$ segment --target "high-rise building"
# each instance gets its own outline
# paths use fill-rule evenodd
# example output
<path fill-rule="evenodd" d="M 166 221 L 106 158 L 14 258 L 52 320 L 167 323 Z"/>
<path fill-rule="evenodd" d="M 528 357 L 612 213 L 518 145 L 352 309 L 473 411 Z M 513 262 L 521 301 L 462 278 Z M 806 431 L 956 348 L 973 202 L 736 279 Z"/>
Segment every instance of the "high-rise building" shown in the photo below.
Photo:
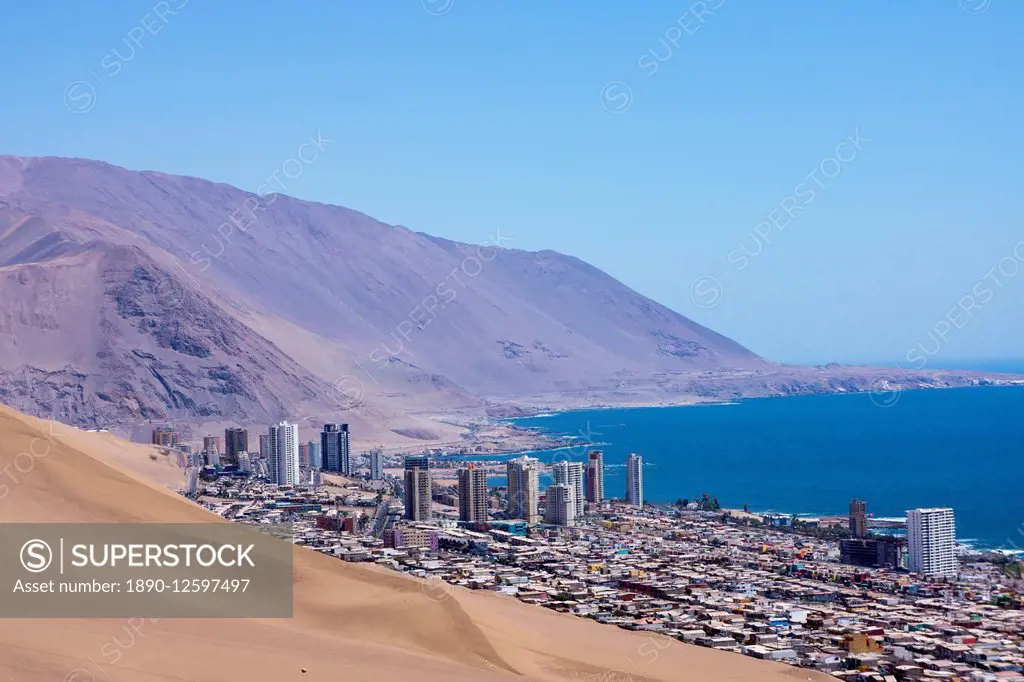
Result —
<path fill-rule="evenodd" d="M 259 454 L 263 459 L 269 458 L 271 451 L 271 443 L 269 434 L 261 434 L 259 437 Z"/>
<path fill-rule="evenodd" d="M 545 521 L 550 524 L 565 526 L 570 526 L 575 524 L 577 514 L 575 506 L 576 492 L 573 486 L 563 483 L 555 483 L 547 488 L 545 504 Z"/>
<path fill-rule="evenodd" d="M 472 523 L 486 523 L 488 519 L 488 485 L 486 469 L 470 464 L 466 467 L 458 470 L 459 515 L 461 521 Z"/>
<path fill-rule="evenodd" d="M 352 474 L 350 451 L 349 428 L 348 424 L 330 424 L 325 424 L 321 436 L 321 446 L 324 470 L 348 475 Z"/>
<path fill-rule="evenodd" d="M 309 441 L 307 444 L 309 455 L 309 467 L 316 470 L 322 469 L 323 464 L 322 461 L 322 452 L 321 443 L 314 441 Z"/>
<path fill-rule="evenodd" d="M 377 447 L 369 453 L 369 460 L 370 476 L 371 480 L 382 480 L 383 478 L 384 460 L 383 451 Z"/>
<path fill-rule="evenodd" d="M 354 473 L 354 469 L 350 452 L 350 436 L 348 424 L 340 424 L 340 461 L 342 474 L 351 475 Z"/>
<path fill-rule="evenodd" d="M 324 425 L 321 435 L 321 449 L 323 460 L 323 471 L 340 473 L 341 464 L 339 435 L 340 431 L 337 424 L 328 423 Z"/>
<path fill-rule="evenodd" d="M 283 421 L 270 427 L 270 433 L 268 434 L 270 453 L 267 459 L 268 475 L 271 482 L 281 485 L 295 485 L 299 482 L 298 439 L 298 425 Z"/>
<path fill-rule="evenodd" d="M 538 502 L 539 460 L 526 456 L 509 460 L 506 466 L 508 482 L 508 505 L 507 512 L 512 519 L 523 519 L 529 524 L 539 523 Z"/>
<path fill-rule="evenodd" d="M 849 513 L 849 528 L 855 538 L 866 538 L 868 534 L 867 523 L 866 502 L 855 499 L 850 502 Z"/>
<path fill-rule="evenodd" d="M 152 434 L 152 444 L 164 447 L 174 447 L 178 441 L 178 436 L 175 430 L 169 426 L 161 426 L 153 429 Z"/>
<path fill-rule="evenodd" d="M 957 575 L 958 565 L 956 554 L 954 511 L 949 508 L 926 508 L 907 511 L 908 571 L 927 577 L 951 577 Z"/>
<path fill-rule="evenodd" d="M 553 483 L 558 484 L 564 484 L 570 487 L 573 497 L 573 507 L 576 514 L 582 517 L 584 498 L 584 471 L 582 462 L 559 461 L 552 466 Z"/>
<path fill-rule="evenodd" d="M 248 452 L 248 434 L 247 430 L 240 428 L 229 428 L 225 430 L 224 445 L 225 458 L 227 464 L 239 464 L 238 454 L 242 452 Z"/>
<path fill-rule="evenodd" d="M 627 457 L 626 470 L 626 503 L 638 507 L 643 507 L 643 464 L 642 457 L 638 454 L 632 453 Z"/>
<path fill-rule="evenodd" d="M 404 499 L 405 507 L 405 518 L 414 521 L 426 521 L 432 519 L 432 500 L 431 481 L 429 467 L 429 457 L 416 455 L 405 457 L 404 485 L 405 491 Z"/>
<path fill-rule="evenodd" d="M 888 568 L 892 569 L 904 567 L 904 563 L 906 552 L 907 539 L 891 536 L 881 536 L 872 538 L 844 538 L 840 540 L 840 551 L 841 563 L 849 565 L 874 568 Z"/>
<path fill-rule="evenodd" d="M 208 453 L 215 453 L 219 456 L 223 452 L 222 447 L 222 442 L 220 436 L 208 435 L 203 437 L 203 452 Z"/>
<path fill-rule="evenodd" d="M 308 443 L 300 443 L 298 451 L 299 463 L 300 467 L 307 468 L 310 466 L 309 451 L 309 447 Z"/>
<path fill-rule="evenodd" d="M 601 503 L 604 499 L 604 477 L 603 454 L 602 450 L 593 450 L 589 452 L 586 470 L 585 493 L 586 501 L 590 502 Z"/>
<path fill-rule="evenodd" d="M 404 458 L 404 465 L 407 470 L 411 467 L 425 469 L 429 469 L 429 455 L 409 455 Z"/>

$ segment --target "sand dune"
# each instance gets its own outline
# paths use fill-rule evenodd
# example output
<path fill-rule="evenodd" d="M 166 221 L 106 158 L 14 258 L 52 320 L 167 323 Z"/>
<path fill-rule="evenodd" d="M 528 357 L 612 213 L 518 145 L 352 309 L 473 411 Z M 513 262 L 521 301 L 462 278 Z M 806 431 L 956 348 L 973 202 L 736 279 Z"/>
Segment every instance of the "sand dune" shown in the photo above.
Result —
<path fill-rule="evenodd" d="M 274 680 L 475 681 L 521 678 L 539 680 L 764 682 L 832 679 L 814 673 L 685 645 L 661 636 L 632 633 L 533 607 L 490 593 L 427 588 L 423 582 L 372 566 L 349 564 L 297 547 L 294 556 L 294 618 L 274 620 L 172 620 L 146 621 L 62 619 L 0 620 L 0 680 L 77 682 Z M 179 479 L 174 465 L 150 447 L 127 443 L 110 434 L 89 433 L 25 416 L 0 405 L 0 471 L 7 467 L 0 489 L 0 522 L 218 522 L 217 518 L 165 488 Z M 114 649 L 120 654 L 116 662 L 102 652 Z"/>

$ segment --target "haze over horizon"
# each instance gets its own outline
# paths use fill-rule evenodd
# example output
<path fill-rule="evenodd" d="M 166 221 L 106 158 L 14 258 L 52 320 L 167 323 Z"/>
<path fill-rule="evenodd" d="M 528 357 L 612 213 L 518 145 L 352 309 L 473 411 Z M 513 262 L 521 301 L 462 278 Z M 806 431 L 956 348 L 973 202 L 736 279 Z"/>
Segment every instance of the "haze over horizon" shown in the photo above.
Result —
<path fill-rule="evenodd" d="M 665 305 L 779 362 L 898 362 L 904 368 L 914 347 L 937 348 L 929 367 L 1013 358 L 1024 323 L 1014 312 L 1024 300 L 1017 245 L 1021 101 L 1016 29 L 1024 8 L 1007 3 L 951 2 L 938 8 L 890 7 L 883 13 L 803 3 L 799 7 L 745 7 L 729 2 L 707 2 L 715 13 L 695 18 L 688 5 L 662 2 L 589 6 L 585 14 L 530 1 L 514 5 L 408 1 L 399 8 L 323 5 L 314 24 L 306 12 L 275 5 L 257 12 L 237 1 L 214 6 L 171 0 L 173 10 L 157 22 L 152 3 L 119 0 L 95 8 L 68 2 L 16 6 L 0 27 L 0 52 L 10 66 L 0 75 L 7 105 L 0 109 L 0 126 L 20 136 L 0 140 L 0 153 L 93 158 L 135 169 L 188 174 L 256 191 L 317 131 L 337 142 L 285 186 L 272 188 L 303 199 L 343 205 L 383 221 L 472 244 L 486 239 L 497 226 L 513 248 L 554 249 L 591 263 Z M 780 206 L 844 140 L 867 139 L 838 173 L 813 186 L 817 196 L 780 229 Z M 974 295 L 973 312 L 942 323 L 967 295 Z"/>

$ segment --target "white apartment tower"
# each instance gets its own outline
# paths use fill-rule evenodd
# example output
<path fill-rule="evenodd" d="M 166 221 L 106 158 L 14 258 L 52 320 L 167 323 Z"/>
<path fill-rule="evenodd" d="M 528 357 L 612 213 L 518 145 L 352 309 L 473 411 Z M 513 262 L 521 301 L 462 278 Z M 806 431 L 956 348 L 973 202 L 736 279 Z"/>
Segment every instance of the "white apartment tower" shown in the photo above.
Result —
<path fill-rule="evenodd" d="M 958 566 L 956 555 L 955 528 L 954 511 L 949 508 L 910 509 L 907 513 L 908 562 L 909 571 L 925 577 L 952 577 L 957 574 Z"/>
<path fill-rule="evenodd" d="M 546 492 L 545 513 L 545 521 L 550 524 L 564 526 L 571 526 L 575 524 L 576 518 L 575 498 L 576 498 L 575 490 L 572 486 L 562 483 L 557 483 L 548 487 Z"/>
<path fill-rule="evenodd" d="M 632 453 L 627 457 L 626 470 L 626 503 L 638 507 L 643 507 L 643 466 L 642 457 L 638 454 Z"/>
<path fill-rule="evenodd" d="M 369 458 L 370 476 L 371 480 L 378 481 L 383 479 L 384 460 L 383 451 L 378 448 L 369 452 Z"/>
<path fill-rule="evenodd" d="M 275 425 L 270 425 L 268 438 L 269 452 L 267 459 L 268 476 L 271 482 L 281 485 L 296 485 L 299 481 L 298 428 L 297 424 L 282 421 Z"/>
<path fill-rule="evenodd" d="M 585 495 L 584 486 L 585 481 L 583 464 L 581 462 L 559 461 L 552 466 L 553 484 L 565 484 L 571 489 L 574 509 L 577 516 L 583 516 Z"/>
<path fill-rule="evenodd" d="M 529 524 L 539 523 L 538 500 L 539 460 L 526 456 L 507 461 L 508 495 L 508 505 L 507 512 L 512 519 L 523 519 Z"/>

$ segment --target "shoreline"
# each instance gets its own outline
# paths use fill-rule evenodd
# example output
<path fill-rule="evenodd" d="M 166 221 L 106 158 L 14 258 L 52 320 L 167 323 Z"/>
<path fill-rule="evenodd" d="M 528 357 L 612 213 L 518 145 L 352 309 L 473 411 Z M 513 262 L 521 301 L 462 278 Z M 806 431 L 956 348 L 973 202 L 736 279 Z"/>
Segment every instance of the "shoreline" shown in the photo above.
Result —
<path fill-rule="evenodd" d="M 813 519 L 845 519 L 847 515 L 839 514 L 818 514 L 803 512 L 795 513 L 775 510 L 761 511 L 752 510 L 745 512 L 741 509 L 724 508 L 720 511 L 739 518 L 754 517 L 761 519 L 768 515 L 787 516 L 800 520 Z M 976 553 L 995 553 L 1007 555 L 1024 557 L 1024 549 L 1016 548 L 994 547 L 977 538 L 955 537 L 956 543 L 960 549 Z M 868 520 L 896 522 L 897 519 L 890 517 L 868 517 Z M 888 535 L 888 533 L 880 533 L 878 529 L 868 530 L 874 535 Z M 897 537 L 905 537 L 905 530 L 901 533 L 893 533 Z M 905 525 L 906 518 L 900 519 Z"/>
<path fill-rule="evenodd" d="M 497 423 L 510 423 L 523 419 L 549 418 L 577 412 L 640 409 L 653 409 L 683 407 L 720 406 L 739 405 L 747 401 L 834 396 L 869 396 L 875 394 L 885 395 L 924 391 L 1008 388 L 1024 388 L 1024 379 L 1016 375 L 1008 375 L 1016 378 L 1012 383 L 998 383 L 942 386 L 920 385 L 896 388 L 891 390 L 870 390 L 856 391 L 842 390 L 800 393 L 744 396 L 719 399 L 715 398 L 702 398 L 698 396 L 687 396 L 697 399 L 685 402 L 634 403 L 626 402 L 619 404 L 602 404 L 561 409 L 553 406 L 541 407 L 514 407 L 525 412 L 536 410 L 536 413 L 524 414 L 516 416 L 488 418 Z"/>
<path fill-rule="evenodd" d="M 703 406 L 736 406 L 749 401 L 772 398 L 848 395 L 870 395 L 874 393 L 888 394 L 927 389 L 966 389 L 1023 388 L 1019 383 L 993 383 L 981 385 L 957 386 L 925 386 L 881 392 L 865 391 L 856 392 L 840 391 L 825 393 L 790 395 L 756 396 L 723 400 L 708 399 L 697 402 L 670 404 L 615 406 L 617 405 L 600 405 L 560 410 L 551 408 L 543 409 L 539 408 L 532 414 L 500 418 L 496 420 L 514 427 L 537 431 L 541 436 L 564 437 L 562 433 L 550 430 L 542 424 L 522 425 L 521 421 L 529 419 L 546 419 L 590 411 L 619 409 L 623 410 Z M 1000 542 L 994 538 L 962 537 L 956 537 L 958 550 L 982 554 L 1000 554 L 1011 557 L 1024 557 L 1024 549 L 1007 538 L 1008 542 Z M 847 513 L 820 513 L 771 509 L 752 511 L 748 514 L 761 518 L 771 513 L 796 518 L 845 518 Z M 600 443 L 516 451 L 516 455 L 537 455 L 581 448 L 585 452 L 611 443 L 605 441 Z M 656 499 L 647 497 L 652 504 L 672 506 L 672 499 Z M 740 509 L 727 509 L 723 507 L 722 511 L 741 517 L 745 513 Z M 978 535 L 978 529 L 972 529 L 971 534 Z M 717 494 L 722 495 L 723 491 L 718 489 Z M 883 521 L 889 516 L 877 518 Z"/>

